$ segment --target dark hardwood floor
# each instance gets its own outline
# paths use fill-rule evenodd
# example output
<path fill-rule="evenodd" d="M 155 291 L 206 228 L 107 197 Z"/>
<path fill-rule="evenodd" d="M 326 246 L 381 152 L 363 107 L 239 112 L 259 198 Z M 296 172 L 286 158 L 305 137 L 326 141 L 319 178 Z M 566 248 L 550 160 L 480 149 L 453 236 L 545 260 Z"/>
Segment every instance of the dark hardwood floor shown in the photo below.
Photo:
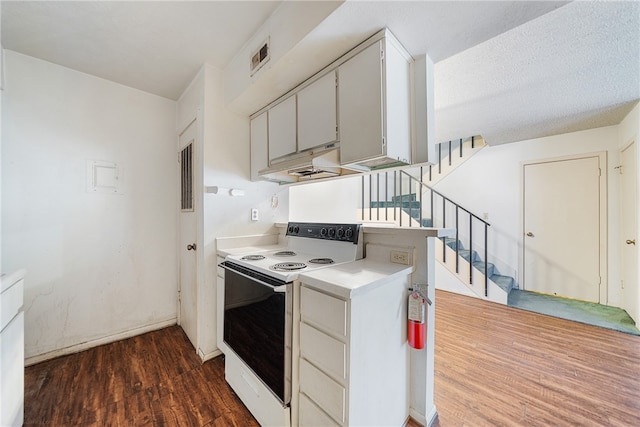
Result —
<path fill-rule="evenodd" d="M 167 328 L 28 367 L 25 374 L 25 425 L 76 426 L 228 426 L 259 426 L 255 420 L 224 380 L 224 359 L 219 357 L 202 364 L 179 325 Z"/>
<path fill-rule="evenodd" d="M 515 309 L 437 290 L 436 300 L 435 397 L 439 416 L 437 426 L 640 426 L 640 337 Z M 74 425 L 153 426 L 253 426 L 259 425 L 224 380 L 224 360 L 220 357 L 202 364 L 181 329 L 175 326 L 27 367 L 25 378 L 25 425 L 70 426 Z"/>

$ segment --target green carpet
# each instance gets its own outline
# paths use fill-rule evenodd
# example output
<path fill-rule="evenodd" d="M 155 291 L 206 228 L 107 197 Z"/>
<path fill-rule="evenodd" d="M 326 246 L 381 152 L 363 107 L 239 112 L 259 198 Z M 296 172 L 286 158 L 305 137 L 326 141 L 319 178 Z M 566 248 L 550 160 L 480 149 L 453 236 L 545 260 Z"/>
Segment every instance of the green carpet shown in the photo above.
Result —
<path fill-rule="evenodd" d="M 565 298 L 514 289 L 508 295 L 508 305 L 530 311 L 611 329 L 634 335 L 640 335 L 640 330 L 636 327 L 635 323 L 625 310 L 615 307 Z"/>

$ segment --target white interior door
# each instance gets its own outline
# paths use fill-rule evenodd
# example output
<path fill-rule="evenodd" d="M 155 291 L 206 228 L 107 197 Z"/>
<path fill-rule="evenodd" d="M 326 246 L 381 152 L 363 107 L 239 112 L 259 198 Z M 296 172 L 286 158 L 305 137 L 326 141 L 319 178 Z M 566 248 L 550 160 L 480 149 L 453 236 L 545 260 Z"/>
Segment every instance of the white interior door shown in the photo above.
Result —
<path fill-rule="evenodd" d="M 600 285 L 601 279 L 600 256 L 601 221 L 600 198 L 601 194 L 599 156 L 541 162 L 524 165 L 524 222 L 523 246 L 524 250 L 524 289 L 539 292 L 600 303 Z"/>
<path fill-rule="evenodd" d="M 196 251 L 197 229 L 196 202 L 194 189 L 198 188 L 195 182 L 196 161 L 196 142 L 197 126 L 195 120 L 182 133 L 179 138 L 180 150 L 179 154 L 180 186 L 180 236 L 179 240 L 180 268 L 179 313 L 179 323 L 194 346 L 197 348 L 197 261 Z"/>
<path fill-rule="evenodd" d="M 625 308 L 638 324 L 640 323 L 640 294 L 638 290 L 638 278 L 637 226 L 637 189 L 636 146 L 634 141 L 621 151 L 619 168 L 620 174 L 621 218 L 621 275 L 623 296 L 622 300 Z"/>

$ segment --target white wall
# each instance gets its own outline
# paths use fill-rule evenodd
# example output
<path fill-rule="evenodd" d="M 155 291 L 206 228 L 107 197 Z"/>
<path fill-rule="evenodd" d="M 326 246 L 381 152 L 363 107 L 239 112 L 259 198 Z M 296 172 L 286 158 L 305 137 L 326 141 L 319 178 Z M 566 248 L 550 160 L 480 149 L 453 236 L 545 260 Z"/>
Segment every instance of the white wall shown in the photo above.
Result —
<path fill-rule="evenodd" d="M 288 189 L 271 182 L 250 182 L 250 154 L 249 118 L 232 112 L 224 105 L 223 78 L 222 71 L 206 64 L 178 102 L 178 121 L 185 126 L 200 109 L 203 151 L 203 186 L 214 186 L 243 189 L 246 195 L 239 197 L 217 194 L 201 194 L 203 241 L 198 255 L 202 273 L 198 285 L 198 353 L 206 359 L 217 350 L 215 317 L 216 301 L 216 238 L 269 233 L 278 233 L 273 226 L 275 222 L 288 222 Z M 260 221 L 251 221 L 250 212 L 253 207 L 259 210 Z"/>
<path fill-rule="evenodd" d="M 28 273 L 25 283 L 25 352 L 29 362 L 70 352 L 176 322 L 176 239 L 175 102 L 17 53 L 6 50 L 6 87 L 3 95 L 2 164 L 2 227 L 3 267 L 8 271 L 25 267 Z M 115 161 L 121 169 L 121 194 L 95 194 L 86 191 L 86 160 Z"/>
<path fill-rule="evenodd" d="M 349 177 L 319 182 L 310 182 L 291 186 L 289 192 L 290 197 L 289 208 L 289 215 L 290 221 L 309 222 L 357 222 L 357 212 L 360 202 L 359 198 L 361 183 L 361 177 Z"/>
<path fill-rule="evenodd" d="M 438 183 L 435 188 L 478 215 L 488 213 L 488 221 L 491 225 L 489 233 L 489 260 L 496 263 L 503 273 L 509 273 L 504 266 L 509 266 L 516 272 L 521 271 L 519 264 L 519 256 L 521 248 L 522 194 L 521 172 L 522 162 L 526 161 L 602 151 L 607 151 L 608 169 L 603 171 L 608 176 L 608 260 L 609 264 L 608 289 L 608 304 L 619 306 L 621 302 L 619 287 L 619 274 L 617 237 L 619 232 L 618 221 L 618 180 L 613 168 L 618 164 L 618 133 L 617 126 L 607 127 L 502 145 L 486 147 Z"/>
<path fill-rule="evenodd" d="M 634 140 L 636 143 L 636 151 L 640 157 L 640 151 L 637 147 L 640 143 L 639 137 L 640 135 L 640 104 L 637 104 L 634 108 L 619 125 L 619 149 L 621 150 Z M 621 291 L 621 302 L 620 306 L 626 310 L 631 315 L 638 325 L 640 325 L 640 272 L 638 272 L 637 281 L 637 286 L 633 289 L 628 288 Z M 635 209 L 640 216 L 640 197 L 635 201 L 639 204 Z M 623 241 L 627 237 L 621 236 L 617 241 L 617 244 L 621 245 Z M 640 181 L 637 176 L 636 188 L 640 188 Z M 638 165 L 640 165 L 640 158 L 636 160 Z M 637 220 L 636 224 L 640 224 L 640 221 Z M 622 268 L 618 264 L 617 268 Z"/>
<path fill-rule="evenodd" d="M 306 48 L 302 47 L 304 39 L 313 30 L 343 2 L 339 1 L 300 2 L 284 1 L 236 54 L 224 69 L 224 104 L 239 113 L 250 115 L 277 98 L 325 66 L 334 59 L 332 53 L 327 60 L 326 39 L 324 37 L 321 50 L 317 42 L 307 41 Z M 249 61 L 252 55 L 268 38 L 271 58 L 251 77 Z M 292 54 L 298 48 L 303 57 Z M 315 54 L 309 55 L 312 50 Z"/>

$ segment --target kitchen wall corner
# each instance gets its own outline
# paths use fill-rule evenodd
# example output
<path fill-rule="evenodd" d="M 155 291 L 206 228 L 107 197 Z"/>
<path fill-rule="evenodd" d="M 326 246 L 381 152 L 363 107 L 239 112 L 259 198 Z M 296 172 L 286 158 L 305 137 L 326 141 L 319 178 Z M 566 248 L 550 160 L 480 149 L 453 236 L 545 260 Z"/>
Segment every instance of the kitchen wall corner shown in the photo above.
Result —
<path fill-rule="evenodd" d="M 176 264 L 175 260 L 176 222 L 176 174 L 166 172 L 175 168 L 175 102 L 9 50 L 5 52 L 6 84 L 3 92 L 2 167 L 2 266 L 9 271 L 24 268 L 30 272 L 25 285 L 25 356 L 28 362 L 66 354 L 153 328 L 159 328 L 175 322 Z M 121 194 L 96 194 L 85 191 L 87 159 L 105 160 L 121 165 L 125 175 Z"/>

